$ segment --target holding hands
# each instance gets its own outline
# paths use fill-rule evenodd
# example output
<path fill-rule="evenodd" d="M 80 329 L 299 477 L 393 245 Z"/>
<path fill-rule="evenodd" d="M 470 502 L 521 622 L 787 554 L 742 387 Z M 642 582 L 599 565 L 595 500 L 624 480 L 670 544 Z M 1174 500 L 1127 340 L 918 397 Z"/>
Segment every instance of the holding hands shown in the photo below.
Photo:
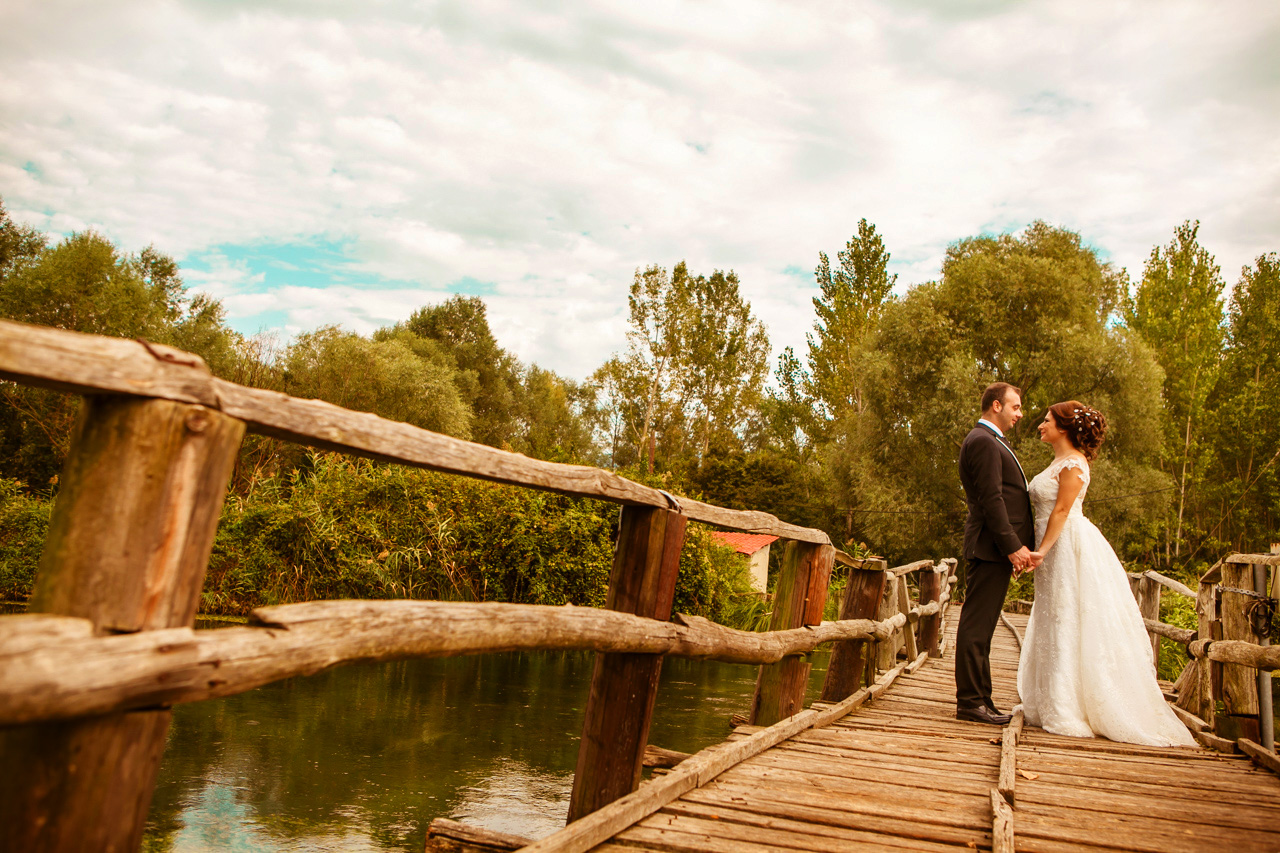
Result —
<path fill-rule="evenodd" d="M 1032 571 L 1044 561 L 1044 553 L 1037 551 L 1030 551 L 1025 545 L 1017 551 L 1008 556 L 1014 568 L 1014 578 L 1018 577 L 1024 573 Z"/>

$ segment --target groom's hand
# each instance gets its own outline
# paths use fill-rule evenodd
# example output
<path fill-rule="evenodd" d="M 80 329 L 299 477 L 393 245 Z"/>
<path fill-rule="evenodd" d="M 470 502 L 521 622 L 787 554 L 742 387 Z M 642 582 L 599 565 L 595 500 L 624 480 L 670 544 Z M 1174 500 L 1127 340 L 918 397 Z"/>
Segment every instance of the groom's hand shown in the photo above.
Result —
<path fill-rule="evenodd" d="M 1030 566 L 1031 554 L 1030 550 L 1025 545 L 1008 556 L 1015 570 L 1019 572 Z"/>

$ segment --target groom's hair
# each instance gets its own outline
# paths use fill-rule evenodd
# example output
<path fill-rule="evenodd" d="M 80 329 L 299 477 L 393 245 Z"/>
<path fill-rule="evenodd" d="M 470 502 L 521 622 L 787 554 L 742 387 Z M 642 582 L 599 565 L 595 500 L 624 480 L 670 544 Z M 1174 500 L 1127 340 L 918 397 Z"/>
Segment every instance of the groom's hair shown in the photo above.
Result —
<path fill-rule="evenodd" d="M 996 382 L 988 386 L 983 393 L 981 400 L 981 411 L 985 412 L 991 409 L 995 402 L 1003 402 L 1010 390 L 1021 396 L 1021 389 L 1009 383 L 1003 382 Z"/>

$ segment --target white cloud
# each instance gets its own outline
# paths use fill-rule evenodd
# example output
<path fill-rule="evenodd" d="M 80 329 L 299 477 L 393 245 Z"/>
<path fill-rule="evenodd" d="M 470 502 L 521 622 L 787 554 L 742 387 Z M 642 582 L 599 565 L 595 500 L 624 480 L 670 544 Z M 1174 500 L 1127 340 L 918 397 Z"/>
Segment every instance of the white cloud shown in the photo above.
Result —
<path fill-rule="evenodd" d="M 0 195 L 17 218 L 56 232 L 95 226 L 130 250 L 152 243 L 175 256 L 210 259 L 216 247 L 342 242 L 352 263 L 341 283 L 322 290 L 232 264 L 186 278 L 223 299 L 233 317 L 284 311 L 290 331 L 333 321 L 361 331 L 401 318 L 464 278 L 490 284 L 489 313 L 499 339 L 522 357 L 580 378 L 623 343 L 626 286 L 635 267 L 687 259 L 694 269 L 735 268 L 776 346 L 803 346 L 813 287 L 785 269 L 812 270 L 819 250 L 838 251 L 864 215 L 883 233 L 903 285 L 934 278 L 947 243 L 983 230 L 1018 228 L 1039 217 L 1071 227 L 1136 277 L 1148 252 L 1185 218 L 1197 218 L 1229 281 L 1260 252 L 1280 249 L 1280 86 L 1274 56 L 1280 9 L 1270 2 L 1167 2 L 1155 7 L 1094 3 L 927 4 L 735 2 L 583 3 L 552 12 L 499 2 L 410 4 L 139 2 L 87 4 L 49 0 L 16 5 L 0 38 Z"/>

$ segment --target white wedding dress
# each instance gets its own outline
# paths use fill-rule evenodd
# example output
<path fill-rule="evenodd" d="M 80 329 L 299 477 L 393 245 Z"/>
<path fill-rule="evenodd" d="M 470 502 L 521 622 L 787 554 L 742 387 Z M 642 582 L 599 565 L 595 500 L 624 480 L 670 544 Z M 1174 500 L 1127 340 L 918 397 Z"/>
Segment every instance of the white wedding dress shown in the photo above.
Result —
<path fill-rule="evenodd" d="M 1166 703 L 1157 683 L 1150 642 L 1124 569 L 1106 538 L 1081 510 L 1090 479 L 1089 466 L 1083 459 L 1072 456 L 1058 459 L 1033 478 L 1029 487 L 1035 513 L 1036 542 L 1041 542 L 1057 498 L 1060 472 L 1068 467 L 1078 469 L 1085 485 L 1072 507 L 1062 533 L 1034 573 L 1035 595 L 1018 668 L 1018 688 L 1027 723 L 1056 734 L 1083 737 L 1099 735 L 1115 741 L 1156 746 L 1195 745 L 1195 741 Z"/>

